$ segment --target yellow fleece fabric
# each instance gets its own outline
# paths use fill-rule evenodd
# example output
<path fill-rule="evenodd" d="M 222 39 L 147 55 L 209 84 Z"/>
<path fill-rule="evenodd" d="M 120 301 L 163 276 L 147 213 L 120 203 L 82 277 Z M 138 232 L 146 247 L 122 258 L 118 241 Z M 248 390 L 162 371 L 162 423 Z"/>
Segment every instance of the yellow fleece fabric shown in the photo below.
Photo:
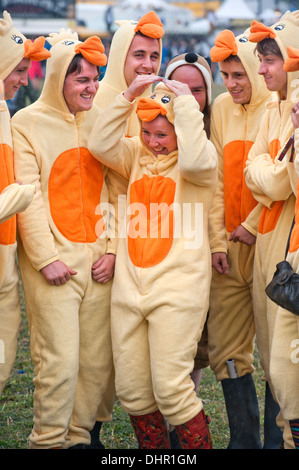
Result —
<path fill-rule="evenodd" d="M 94 158 L 87 148 L 87 141 L 93 125 L 99 114 L 98 106 L 94 106 L 87 112 L 70 113 L 63 95 L 63 85 L 68 67 L 75 55 L 75 48 L 80 42 L 76 33 L 62 31 L 47 38 L 51 44 L 51 57 L 47 63 L 45 82 L 39 100 L 15 114 L 12 120 L 12 126 L 15 149 L 15 168 L 17 179 L 36 185 L 36 193 L 28 210 L 18 216 L 18 220 L 21 242 L 19 249 L 20 268 L 23 281 L 31 336 L 31 352 L 35 367 L 34 425 L 30 438 L 30 447 L 35 448 L 69 447 L 78 443 L 88 444 L 90 440 L 89 430 L 94 426 L 99 402 L 102 410 L 101 421 L 110 420 L 114 401 L 114 374 L 110 334 L 110 291 L 112 281 L 101 285 L 92 279 L 91 271 L 93 263 L 106 253 L 115 253 L 115 243 L 107 238 L 107 223 L 105 219 L 103 206 L 109 202 L 108 188 L 106 183 L 107 169 Z M 40 270 L 54 260 L 60 260 L 77 272 L 65 285 L 57 286 L 49 285 Z"/>
<path fill-rule="evenodd" d="M 270 374 L 270 357 L 278 306 L 265 295 L 265 288 L 272 278 L 276 268 L 276 264 L 284 259 L 286 243 L 294 214 L 295 206 L 295 198 L 290 180 L 287 161 L 288 154 L 283 160 L 279 161 L 280 152 L 292 134 L 293 130 L 290 114 L 291 108 L 296 101 L 296 90 L 299 72 L 288 72 L 287 95 L 283 101 L 277 92 L 277 100 L 268 104 L 260 126 L 260 130 L 254 145 L 249 153 L 245 170 L 246 182 L 256 199 L 264 205 L 258 229 L 254 267 L 254 274 L 253 293 L 257 343 L 262 366 L 275 398 L 277 399 Z M 284 60 L 288 60 L 287 46 L 295 47 L 298 43 L 299 11 L 285 13 L 279 21 L 269 28 L 282 53 Z M 285 447 L 293 447 L 293 442 L 284 435 Z"/>
<path fill-rule="evenodd" d="M 18 185 L 15 181 L 13 162 L 13 149 L 10 124 L 10 115 L 4 97 L 4 86 L 3 82 L 24 57 L 25 53 L 24 46 L 26 39 L 14 26 L 10 15 L 5 11 L 0 21 L 0 41 L 1 53 L 0 76 L 0 341 L 2 354 L 0 360 L 0 395 L 9 376 L 15 359 L 17 348 L 17 337 L 21 321 L 18 282 L 18 275 L 16 261 L 16 213 L 25 210 L 32 200 L 35 189 L 33 185 Z"/>
<path fill-rule="evenodd" d="M 167 155 L 154 155 L 139 137 L 122 138 L 127 119 L 135 106 L 120 95 L 96 123 L 89 142 L 90 148 L 96 157 L 121 173 L 129 182 L 126 205 L 127 231 L 119 240 L 115 275 L 112 292 L 112 334 L 114 358 L 116 371 L 116 391 L 126 411 L 134 416 L 154 412 L 158 408 L 172 425 L 181 424 L 196 416 L 203 406 L 201 400 L 196 396 L 191 378 L 197 346 L 205 322 L 208 305 L 211 270 L 209 242 L 207 232 L 208 213 L 217 182 L 217 158 L 215 148 L 207 139 L 203 127 L 203 116 L 193 95 L 174 98 L 166 88 L 164 101 L 173 100 L 178 149 Z M 156 205 L 165 209 L 164 218 L 168 232 L 158 231 L 154 212 Z M 147 217 L 154 232 L 149 232 Z M 203 206 L 203 219 L 199 214 Z"/>
<path fill-rule="evenodd" d="M 223 252 L 227 254 L 227 258 L 230 269 L 228 274 L 220 274 L 213 269 L 208 322 L 210 363 L 219 381 L 229 377 L 226 361 L 234 358 L 239 377 L 253 372 L 253 352 L 255 332 L 252 304 L 252 276 L 255 245 L 248 246 L 242 243 L 229 241 L 230 235 L 240 224 L 256 237 L 258 223 L 262 208 L 253 197 L 246 185 L 243 171 L 248 153 L 254 142 L 259 129 L 261 119 L 267 102 L 273 98 L 267 89 L 263 78 L 258 75 L 259 62 L 254 53 L 255 45 L 249 41 L 249 31 L 245 32 L 234 39 L 231 32 L 231 46 L 241 61 L 249 79 L 252 91 L 250 102 L 244 105 L 236 104 L 228 92 L 222 94 L 215 99 L 212 109 L 211 130 L 211 139 L 216 148 L 218 156 L 218 184 L 209 218 L 211 253 Z M 212 61 L 215 56 L 211 53 Z"/>

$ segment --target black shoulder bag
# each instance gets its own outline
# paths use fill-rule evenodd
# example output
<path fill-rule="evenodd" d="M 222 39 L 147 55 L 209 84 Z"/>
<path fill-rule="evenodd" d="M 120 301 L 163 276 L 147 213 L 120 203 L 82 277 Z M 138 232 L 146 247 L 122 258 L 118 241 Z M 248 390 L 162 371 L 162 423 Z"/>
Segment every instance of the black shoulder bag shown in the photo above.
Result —
<path fill-rule="evenodd" d="M 290 264 L 285 260 L 277 264 L 275 273 L 271 282 L 267 286 L 265 290 L 267 295 L 273 302 L 296 315 L 299 315 L 299 274 L 295 273 Z M 294 219 L 293 221 L 288 240 L 285 256 L 286 259 L 288 251 L 291 234 L 294 223 Z"/>

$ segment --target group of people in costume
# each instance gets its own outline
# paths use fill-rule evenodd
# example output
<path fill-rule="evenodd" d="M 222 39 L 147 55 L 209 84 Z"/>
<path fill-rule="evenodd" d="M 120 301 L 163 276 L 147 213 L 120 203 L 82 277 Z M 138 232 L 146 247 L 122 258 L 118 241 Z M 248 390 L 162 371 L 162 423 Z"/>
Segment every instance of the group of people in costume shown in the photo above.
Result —
<path fill-rule="evenodd" d="M 31 356 L 34 364 L 34 425 L 28 440 L 31 449 L 72 449 L 104 448 L 100 440 L 101 424 L 111 420 L 116 396 L 129 416 L 140 449 L 213 449 L 213 440 L 209 428 L 210 418 L 205 413 L 199 387 L 202 370 L 209 366 L 222 386 L 230 430 L 229 449 L 298 448 L 299 411 L 297 362 L 293 360 L 294 341 L 299 334 L 297 317 L 268 299 L 264 290 L 284 256 L 291 225 L 296 212 L 288 256 L 294 271 L 299 273 L 298 211 L 299 141 L 299 39 L 299 11 L 287 12 L 270 28 L 256 21 L 240 36 L 226 29 L 218 34 L 209 56 L 219 67 L 227 91 L 212 100 L 213 82 L 208 59 L 189 51 L 170 60 L 163 78 L 159 75 L 162 53 L 163 24 L 153 10 L 137 21 L 119 21 L 112 40 L 108 60 L 101 40 L 96 35 L 83 41 L 69 29 L 30 41 L 15 29 L 10 15 L 5 11 L 0 22 L 1 67 L 0 218 L 0 338 L 6 358 L 0 365 L 0 394 L 8 379 L 15 359 L 21 318 L 16 253 L 24 290 L 30 333 Z M 28 84 L 27 74 L 31 61 L 47 60 L 44 84 L 39 99 L 10 118 L 6 103 L 20 87 Z M 253 375 L 253 357 L 255 338 L 264 374 L 265 386 L 264 443 L 261 439 L 259 410 Z M 100 70 L 106 65 L 105 76 L 99 82 Z M 284 148 L 292 136 L 292 146 Z"/>

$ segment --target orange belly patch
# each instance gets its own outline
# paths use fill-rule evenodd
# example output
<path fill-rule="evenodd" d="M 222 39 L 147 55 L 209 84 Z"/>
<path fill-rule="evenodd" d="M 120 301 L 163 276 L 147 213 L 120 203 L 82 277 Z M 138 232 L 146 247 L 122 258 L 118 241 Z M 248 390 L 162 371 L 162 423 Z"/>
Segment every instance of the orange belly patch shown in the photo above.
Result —
<path fill-rule="evenodd" d="M 98 227 L 102 225 L 102 232 L 106 226 L 101 222 L 102 214 L 96 209 L 100 202 L 103 185 L 103 175 L 101 163 L 96 160 L 86 148 L 76 149 L 65 151 L 57 158 L 52 167 L 48 185 L 49 200 L 51 215 L 56 226 L 65 238 L 73 242 L 84 243 L 90 243 L 95 242 L 100 235 Z"/>
<path fill-rule="evenodd" d="M 15 182 L 14 174 L 13 161 L 13 154 L 12 150 L 10 146 L 6 144 L 1 144 L 0 147 L 0 193 L 9 185 Z M 0 225 L 0 245 L 10 245 L 15 243 L 16 239 L 16 216 L 12 216 L 11 218 L 1 224 Z"/>
<path fill-rule="evenodd" d="M 174 201 L 176 183 L 170 178 L 161 176 L 151 177 L 144 175 L 142 178 L 132 183 L 130 190 L 130 221 L 128 231 L 128 249 L 130 258 L 133 264 L 137 267 L 147 268 L 158 264 L 162 262 L 168 254 L 173 244 L 174 232 L 174 217 L 172 205 Z"/>

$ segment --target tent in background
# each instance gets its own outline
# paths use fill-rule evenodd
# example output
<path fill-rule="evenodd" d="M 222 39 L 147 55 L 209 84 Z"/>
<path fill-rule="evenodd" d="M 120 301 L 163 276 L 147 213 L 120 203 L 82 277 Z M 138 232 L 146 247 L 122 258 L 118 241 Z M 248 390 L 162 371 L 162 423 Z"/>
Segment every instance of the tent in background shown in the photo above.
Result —
<path fill-rule="evenodd" d="M 257 18 L 254 13 L 245 2 L 244 0 L 225 0 L 218 10 L 215 11 L 215 15 L 218 26 L 222 25 L 226 25 L 231 23 L 251 21 Z"/>

